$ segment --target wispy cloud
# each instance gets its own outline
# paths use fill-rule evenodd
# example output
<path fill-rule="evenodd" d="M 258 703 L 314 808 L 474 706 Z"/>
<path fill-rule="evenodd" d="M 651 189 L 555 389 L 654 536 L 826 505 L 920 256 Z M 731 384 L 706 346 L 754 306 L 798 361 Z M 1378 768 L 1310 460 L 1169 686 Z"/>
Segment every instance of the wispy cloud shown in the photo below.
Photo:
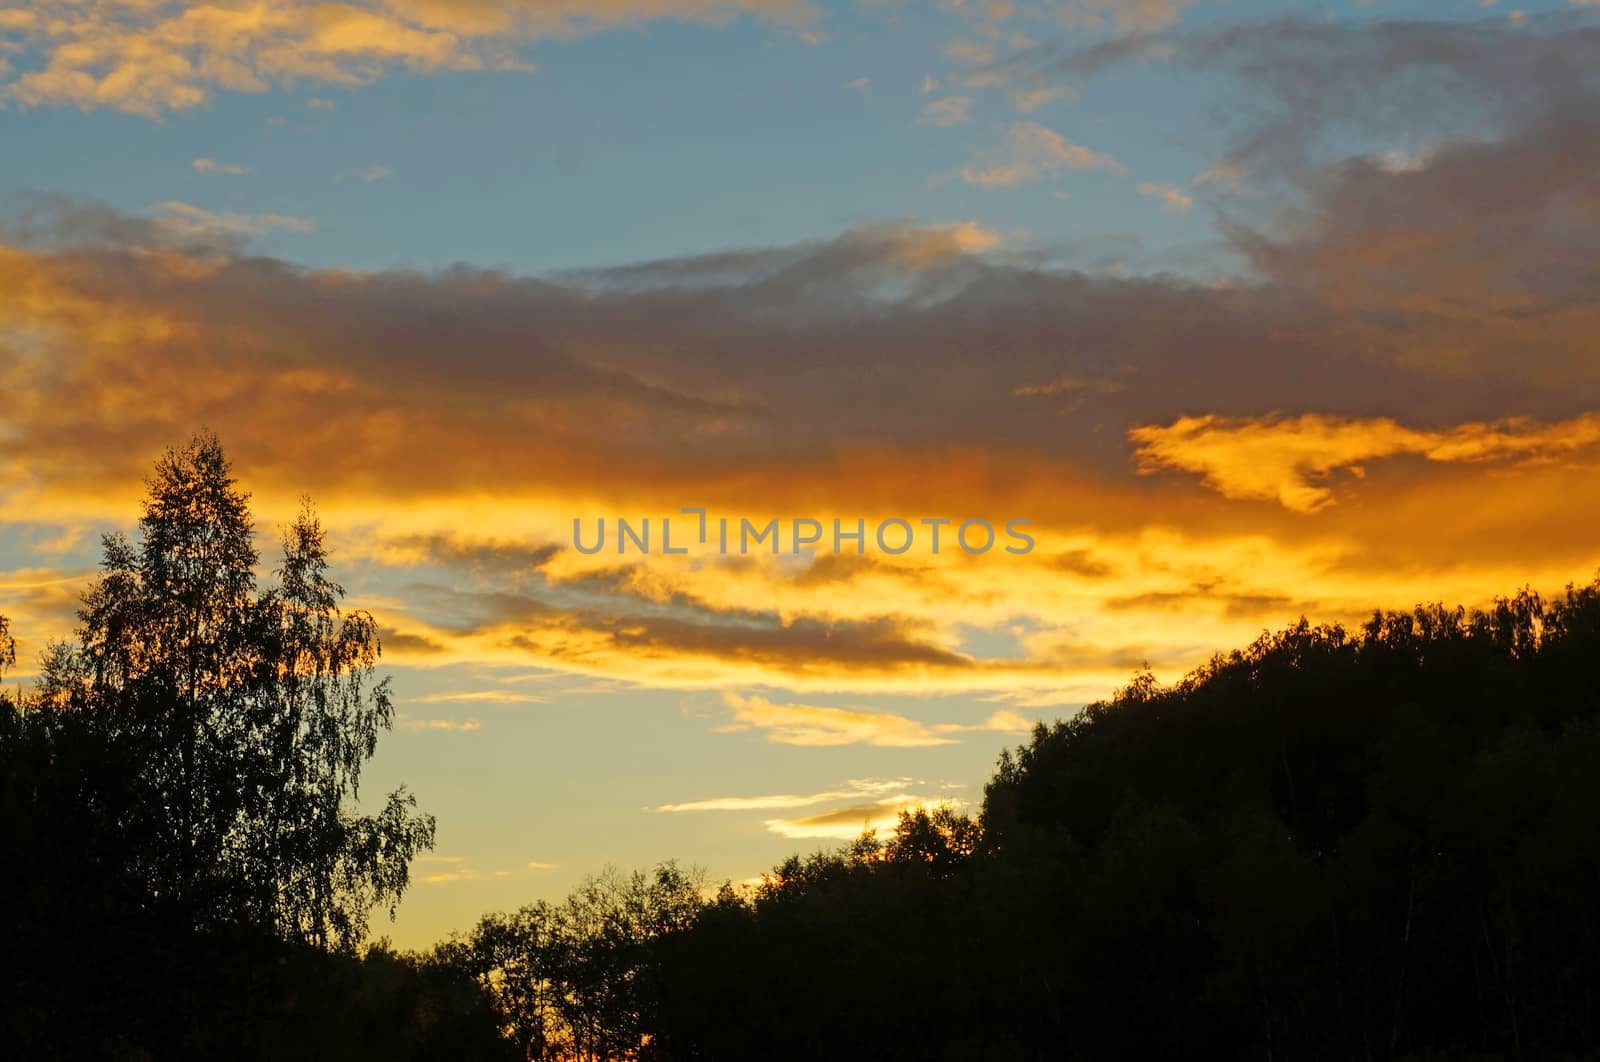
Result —
<path fill-rule="evenodd" d="M 658 806 L 649 810 L 672 813 L 681 812 L 776 810 L 802 808 L 844 800 L 859 800 L 866 794 L 890 794 L 902 792 L 915 781 L 909 778 L 891 779 L 864 779 L 850 780 L 844 789 L 808 794 L 784 794 L 738 797 L 720 797 Z"/>
<path fill-rule="evenodd" d="M 916 124 L 944 127 L 962 124 L 969 121 L 973 98 L 965 96 L 950 96 L 930 101 L 926 104 Z"/>
<path fill-rule="evenodd" d="M 1215 416 L 1181 418 L 1169 425 L 1144 426 L 1129 432 L 1145 472 L 1169 468 L 1200 473 L 1205 482 L 1229 498 L 1276 500 L 1287 509 L 1311 514 L 1334 501 L 1334 489 L 1315 481 L 1338 469 L 1361 477 L 1365 462 L 1411 454 L 1438 463 L 1468 463 L 1561 457 L 1600 445 L 1600 414 L 1586 414 L 1560 423 L 1542 424 L 1519 418 L 1496 423 L 1467 423 L 1436 430 L 1411 429 L 1390 418 L 1352 419 L 1311 414 L 1295 418 L 1232 419 Z"/>
<path fill-rule="evenodd" d="M 1219 185 L 1228 192 L 1236 192 L 1240 190 L 1247 171 L 1246 163 L 1236 160 L 1224 160 L 1197 174 L 1192 181 L 1194 186 Z"/>
<path fill-rule="evenodd" d="M 397 719 L 396 724 L 401 730 L 416 731 L 471 732 L 480 730 L 480 722 L 475 719 L 460 720 L 437 718 L 414 718 L 402 715 Z"/>
<path fill-rule="evenodd" d="M 839 840 L 853 839 L 866 832 L 881 832 L 894 829 L 901 812 L 923 806 L 923 801 L 917 798 L 906 798 L 851 805 L 811 815 L 794 818 L 777 818 L 765 820 L 763 824 L 768 831 L 787 838 L 817 838 Z"/>
<path fill-rule="evenodd" d="M 852 839 L 866 830 L 882 831 L 894 828 L 902 811 L 953 805 L 949 785 L 940 786 L 941 795 L 918 795 L 910 788 L 925 784 L 908 778 L 851 780 L 844 788 L 811 794 L 785 794 L 743 797 L 728 797 L 665 805 L 652 809 L 661 812 L 738 812 L 803 809 L 829 804 L 838 806 L 805 815 L 776 817 L 763 820 L 762 825 L 767 831 L 789 838 Z"/>
<path fill-rule="evenodd" d="M 942 734 L 981 732 L 1016 734 L 1027 733 L 1033 729 L 1035 722 L 1012 710 L 1003 709 L 993 713 L 980 722 L 973 724 L 957 724 L 951 723 L 935 724 L 934 730 Z"/>
<path fill-rule="evenodd" d="M 488 704 L 511 703 L 547 703 L 552 699 L 548 696 L 524 693 L 499 689 L 484 689 L 478 690 L 439 692 L 408 698 L 408 702 L 422 704 L 462 703 L 484 703 Z"/>
<path fill-rule="evenodd" d="M 1012 94 L 1012 102 L 1015 109 L 1024 113 L 1031 113 L 1057 100 L 1072 99 L 1075 94 L 1068 86 L 1058 85 L 1016 90 Z"/>
<path fill-rule="evenodd" d="M 193 160 L 191 166 L 194 171 L 200 173 L 237 176 L 252 172 L 250 168 L 242 165 L 222 163 L 210 158 L 202 157 Z"/>
<path fill-rule="evenodd" d="M 984 154 L 972 164 L 959 170 L 960 179 L 969 184 L 986 188 L 1005 188 L 1050 177 L 1066 171 L 1098 170 L 1114 174 L 1126 173 L 1126 167 L 1109 155 L 1071 142 L 1056 132 L 1034 121 L 1021 121 L 1012 124 L 1007 130 L 1001 146 Z"/>
<path fill-rule="evenodd" d="M 1193 204 L 1193 198 L 1182 190 L 1173 185 L 1151 181 L 1139 183 L 1137 190 L 1142 195 L 1158 199 L 1162 202 L 1163 209 L 1176 212 L 1186 212 Z"/>
<path fill-rule="evenodd" d="M 769 741 L 782 744 L 817 747 L 862 744 L 890 747 L 922 747 L 949 743 L 950 739 L 943 737 L 925 724 L 892 713 L 799 704 L 776 704 L 760 696 L 744 697 L 730 691 L 723 697 L 733 713 L 733 722 L 717 729 L 725 731 L 752 729 L 765 731 Z"/>
<path fill-rule="evenodd" d="M 178 200 L 153 205 L 151 212 L 160 228 L 174 239 L 203 241 L 217 237 L 260 237 L 276 231 L 306 235 L 317 232 L 315 223 L 305 218 L 271 213 L 247 214 L 228 211 L 212 212 Z"/>
<path fill-rule="evenodd" d="M 1116 379 L 1080 377 L 1068 374 L 1043 383 L 1023 385 L 1014 389 L 1013 394 L 1020 397 L 1047 397 L 1090 393 L 1097 394 L 1115 394 L 1126 390 L 1126 384 Z"/>
<path fill-rule="evenodd" d="M 379 164 L 375 164 L 367 167 L 341 171 L 335 178 L 336 182 L 354 181 L 364 183 L 373 183 L 384 179 L 392 175 L 392 171 L 389 167 Z"/>
<path fill-rule="evenodd" d="M 477 880 L 480 876 L 479 872 L 467 865 L 466 857 L 426 854 L 415 858 L 412 862 L 419 867 L 442 867 L 437 870 L 426 870 L 418 874 L 418 880 L 426 884 L 443 884 L 455 882 Z"/>

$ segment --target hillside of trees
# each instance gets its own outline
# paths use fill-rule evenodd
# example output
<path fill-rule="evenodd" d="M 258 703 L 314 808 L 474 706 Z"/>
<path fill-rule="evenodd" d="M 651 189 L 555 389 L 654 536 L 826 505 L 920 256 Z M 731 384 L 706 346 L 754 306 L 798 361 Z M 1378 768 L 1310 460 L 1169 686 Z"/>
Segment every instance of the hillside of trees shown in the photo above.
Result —
<path fill-rule="evenodd" d="M 357 813 L 359 774 L 393 716 L 371 617 L 341 610 L 320 528 L 309 510 L 287 531 L 273 586 L 258 588 L 248 510 L 215 440 L 201 437 L 157 467 L 137 541 L 107 538 L 103 576 L 85 593 L 76 640 L 50 648 L 33 688 L 0 695 L 0 940 L 0 1034 L 13 1057 L 647 1060 L 1080 1060 L 1171 1057 L 1287 1059 L 1600 1059 L 1600 581 L 1546 600 L 1526 589 L 1482 612 L 1437 606 L 1376 614 L 1359 630 L 1301 622 L 1213 660 L 1170 688 L 1138 675 L 1125 690 L 1005 753 L 972 816 L 944 808 L 905 814 L 892 835 L 785 861 L 753 888 L 713 887 L 676 864 L 594 877 L 566 899 L 493 915 L 422 955 L 369 943 L 369 916 L 401 901 L 411 858 L 430 847 L 434 824 L 402 789 Z M 0 670 L 15 664 L 7 626 L 0 619 Z"/>

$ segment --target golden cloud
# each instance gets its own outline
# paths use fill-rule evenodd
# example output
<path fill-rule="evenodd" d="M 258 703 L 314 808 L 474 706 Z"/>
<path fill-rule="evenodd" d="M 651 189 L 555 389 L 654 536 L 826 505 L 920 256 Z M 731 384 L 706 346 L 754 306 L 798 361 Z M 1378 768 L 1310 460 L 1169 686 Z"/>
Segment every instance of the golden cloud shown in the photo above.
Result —
<path fill-rule="evenodd" d="M 794 818 L 776 818 L 763 821 L 763 825 L 771 832 L 787 838 L 820 838 L 849 841 L 868 832 L 878 833 L 892 831 L 898 823 L 901 813 L 923 809 L 931 811 L 939 807 L 953 805 L 953 801 L 906 795 L 887 797 L 871 802 L 848 805 L 811 815 Z"/>
<path fill-rule="evenodd" d="M 669 813 L 682 812 L 773 810 L 803 808 L 825 803 L 862 799 L 863 795 L 876 793 L 889 794 L 903 791 L 913 781 L 908 778 L 894 779 L 869 779 L 851 780 L 845 789 L 811 794 L 782 794 L 745 797 L 721 797 L 659 806 L 650 810 Z"/>
<path fill-rule="evenodd" d="M 480 729 L 480 723 L 475 719 L 456 720 L 448 719 L 422 719 L 410 717 L 402 713 L 396 720 L 396 726 L 403 731 L 428 731 L 471 732 Z"/>
<path fill-rule="evenodd" d="M 842 789 L 811 794 L 713 798 L 685 803 L 664 805 L 651 810 L 661 812 L 729 812 L 808 808 L 822 804 L 837 805 L 826 810 L 793 817 L 780 817 L 762 820 L 766 830 L 790 838 L 854 839 L 866 831 L 889 831 L 897 825 L 901 812 L 957 805 L 949 796 L 921 796 L 907 790 L 918 783 L 909 778 L 852 780 Z"/>
<path fill-rule="evenodd" d="M 1071 142 L 1060 134 L 1036 122 L 1027 120 L 1011 123 L 1000 147 L 987 153 L 974 163 L 959 170 L 960 177 L 965 183 L 985 188 L 1005 188 L 1051 176 L 1063 171 L 1101 170 L 1115 174 L 1126 173 L 1126 167 L 1109 155 Z"/>
<path fill-rule="evenodd" d="M 770 740 L 777 743 L 813 747 L 858 744 L 904 748 L 948 744 L 950 740 L 929 726 L 893 713 L 796 704 L 776 704 L 760 696 L 742 697 L 730 691 L 723 696 L 733 713 L 733 723 L 717 729 L 727 731 L 753 728 L 766 731 Z"/>
<path fill-rule="evenodd" d="M 1554 424 L 1541 424 L 1520 418 L 1494 423 L 1469 423 L 1438 430 L 1408 429 L 1390 418 L 1344 419 L 1311 414 L 1295 418 L 1228 419 L 1211 416 L 1181 418 L 1171 424 L 1137 427 L 1130 432 L 1145 473 L 1171 467 L 1201 474 L 1205 482 L 1230 498 L 1278 500 L 1284 507 L 1309 514 L 1333 502 L 1334 490 L 1311 482 L 1341 468 L 1358 477 L 1364 474 L 1363 462 L 1410 454 L 1439 463 L 1485 462 L 1518 459 L 1548 459 L 1576 454 L 1600 444 L 1600 414 L 1587 414 Z"/>
<path fill-rule="evenodd" d="M 370 82 L 396 68 L 422 71 L 527 69 L 518 47 L 541 38 L 578 35 L 660 19 L 716 23 L 745 13 L 789 25 L 802 25 L 814 19 L 816 10 L 802 0 L 615 0 L 599 6 L 579 0 L 223 0 L 205 3 L 175 0 L 46 0 L 30 10 L 1 12 L 0 33 L 12 35 L 37 63 L 1 73 L 0 96 L 22 106 L 74 106 L 84 109 L 109 108 L 153 117 L 204 105 L 216 91 L 259 93 L 297 80 L 350 86 Z"/>
<path fill-rule="evenodd" d="M 1564 329 L 1577 303 L 1565 287 L 1552 313 L 1523 318 L 1515 360 L 1543 359 L 1549 379 L 1508 387 L 1499 368 L 1477 375 L 1412 357 L 1459 322 L 1384 306 L 1370 319 L 1324 299 L 1325 284 L 1206 286 L 1174 277 L 1122 279 L 1053 270 L 974 223 L 859 225 L 833 238 L 537 279 L 463 267 L 448 272 L 311 270 L 248 252 L 242 226 L 178 233 L 162 221 L 58 202 L 0 242 L 0 384 L 6 391 L 0 513 L 41 543 L 78 528 L 78 551 L 10 610 L 14 631 L 34 640 L 66 632 L 91 530 L 135 513 L 143 475 L 158 452 L 202 425 L 218 426 L 266 526 L 289 516 L 310 490 L 381 624 L 387 656 L 401 665 L 547 671 L 660 688 L 875 694 L 974 692 L 1015 711 L 1101 697 L 1146 663 L 1164 678 L 1300 613 L 1357 621 L 1369 606 L 1439 599 L 1474 601 L 1523 582 L 1555 587 L 1594 571 L 1600 471 L 1589 457 L 1600 387 Z M 968 556 L 957 549 L 854 553 L 721 555 L 698 543 L 688 556 L 583 555 L 571 547 L 574 518 L 675 517 L 685 504 L 754 519 L 1029 518 L 1038 544 L 1028 556 Z M 808 696 L 739 702 L 745 726 L 791 742 L 937 744 L 973 731 Z M 1383 407 L 1392 395 L 1427 395 L 1429 428 L 1408 427 Z M 1314 400 L 1325 411 L 1293 419 L 1259 415 Z M 1402 518 L 1432 527 L 1427 542 L 1391 533 Z M 1503 404 L 1538 419 L 1487 421 L 1481 411 Z M 1373 475 L 1332 484 L 1326 478 L 1370 465 Z M 490 688 L 447 692 L 508 701 Z"/>

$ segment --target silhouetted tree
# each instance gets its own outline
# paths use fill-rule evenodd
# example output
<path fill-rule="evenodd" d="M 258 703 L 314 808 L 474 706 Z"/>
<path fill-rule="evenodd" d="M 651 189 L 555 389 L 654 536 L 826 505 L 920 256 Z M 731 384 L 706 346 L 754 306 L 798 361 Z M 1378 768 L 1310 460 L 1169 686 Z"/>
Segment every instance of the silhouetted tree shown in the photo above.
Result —
<path fill-rule="evenodd" d="M 257 591 L 250 515 L 215 438 L 203 436 L 163 457 L 152 480 L 136 543 L 108 535 L 101 576 L 84 596 L 77 639 L 45 650 L 39 682 L 18 698 L 0 691 L 0 904 L 0 1031 L 10 1056 L 28 1058 L 507 1058 L 488 999 L 476 982 L 446 967 L 376 949 L 356 957 L 371 906 L 396 903 L 407 885 L 408 860 L 432 843 L 433 826 L 402 788 L 370 816 L 357 810 L 359 774 L 393 717 L 385 683 L 371 681 L 379 650 L 375 625 L 364 612 L 341 614 L 320 528 L 308 507 L 288 530 L 276 587 Z M 0 675 L 15 662 L 9 624 L 0 618 Z"/>
<path fill-rule="evenodd" d="M 140 853 L 140 868 L 155 900 L 174 905 L 202 923 L 242 921 L 318 945 L 353 946 L 365 935 L 370 907 L 396 904 L 408 882 L 408 861 L 433 843 L 433 819 L 412 813 L 416 801 L 402 788 L 389 795 L 377 815 L 355 814 L 361 769 L 394 717 L 386 682 L 370 682 L 380 648 L 375 623 L 364 611 L 343 615 L 337 605 L 344 591 L 329 578 L 323 532 L 308 504 L 285 534 L 278 586 L 258 594 L 254 570 L 257 560 L 247 502 L 215 437 L 203 436 L 161 458 L 150 484 L 137 545 L 113 534 L 104 540 L 103 575 L 85 595 L 77 646 L 59 647 L 45 660 L 41 702 L 81 712 L 136 752 L 143 823 L 155 843 Z"/>
<path fill-rule="evenodd" d="M 1595 1058 L 1600 1038 L 1600 924 L 1593 912 L 1600 863 L 1600 582 L 1548 602 L 1526 590 L 1481 611 L 1434 606 L 1376 615 L 1358 632 L 1303 621 L 1214 660 L 1168 688 L 1143 673 L 1113 699 L 1035 733 L 1025 746 L 1002 755 L 976 824 L 946 811 L 905 814 L 892 837 L 785 862 L 749 893 L 726 888 L 682 931 L 650 947 L 664 992 L 645 1022 L 654 1058 L 679 1060 L 1248 1058 L 1278 1059 Z"/>
<path fill-rule="evenodd" d="M 663 966 L 653 950 L 659 943 L 689 929 L 702 906 L 700 875 L 667 861 L 650 871 L 624 875 L 610 869 L 583 882 L 560 904 L 539 902 L 511 914 L 486 915 L 468 935 L 451 939 L 436 950 L 434 960 L 474 975 L 496 1001 L 505 1034 L 528 1059 L 622 1062 L 647 1056 L 650 1045 L 648 1022 L 657 1011 L 664 987 L 657 978 Z"/>

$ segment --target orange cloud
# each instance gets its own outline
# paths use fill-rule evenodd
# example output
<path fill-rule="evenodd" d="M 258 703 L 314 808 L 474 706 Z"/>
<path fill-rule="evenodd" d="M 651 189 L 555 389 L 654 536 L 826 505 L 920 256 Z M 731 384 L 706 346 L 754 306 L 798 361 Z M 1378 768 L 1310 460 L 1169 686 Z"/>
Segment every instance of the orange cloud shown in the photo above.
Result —
<path fill-rule="evenodd" d="M 1457 322 L 1419 313 L 1391 346 L 1374 332 L 1358 359 L 1346 350 L 1355 316 L 1321 302 L 1322 288 L 1241 284 L 1222 290 L 1169 277 L 1121 279 L 1055 270 L 976 224 L 877 223 L 790 247 L 745 248 L 545 279 L 463 268 L 448 272 L 311 270 L 251 253 L 241 232 L 175 232 L 158 220 L 61 203 L 12 227 L 0 250 L 0 381 L 8 462 L 0 465 L 0 513 L 43 543 L 130 518 L 151 459 L 200 425 L 219 426 L 266 527 L 293 514 L 301 491 L 312 492 L 397 664 L 427 668 L 469 663 L 491 676 L 535 667 L 595 681 L 680 689 L 787 689 L 742 709 L 752 730 L 810 743 L 940 743 L 965 733 L 871 708 L 831 708 L 818 694 L 975 692 L 1012 711 L 1096 699 L 1146 663 L 1164 678 L 1298 614 L 1356 620 L 1372 604 L 1482 598 L 1523 581 L 1549 587 L 1592 574 L 1600 472 L 1586 456 L 1600 394 L 1581 362 L 1546 385 L 1411 364 L 1413 349 Z M 674 517 L 685 504 L 750 519 L 1029 518 L 1038 544 L 1028 556 L 880 552 L 723 556 L 699 544 L 686 556 L 580 555 L 571 545 L 573 518 Z M 64 634 L 87 559 L 81 544 L 51 585 L 6 606 L 24 638 Z M 1516 355 L 1559 364 L 1573 343 L 1559 312 L 1524 320 Z M 1384 406 L 1392 395 L 1427 395 L 1430 430 L 1404 426 Z M 1315 401 L 1322 413 L 1288 420 L 1258 414 Z M 1391 533 L 1400 518 L 1433 527 L 1426 542 Z M 1539 415 L 1538 421 L 1484 421 L 1497 406 Z M 477 700 L 522 701 L 487 688 L 459 691 Z M 1328 483 L 1344 469 L 1372 466 L 1372 476 Z M 1199 476 L 1138 475 L 1141 464 Z M 1289 503 L 1240 506 L 1238 495 Z"/>
<path fill-rule="evenodd" d="M 826 803 L 861 799 L 866 794 L 898 793 L 913 782 L 908 778 L 886 780 L 876 779 L 851 780 L 845 789 L 809 794 L 781 794 L 744 797 L 721 797 L 659 806 L 650 810 L 669 813 L 682 812 L 771 810 L 804 808 Z"/>
<path fill-rule="evenodd" d="M 805 815 L 767 819 L 762 823 L 769 831 L 785 837 L 853 839 L 865 830 L 886 831 L 894 828 L 902 811 L 952 806 L 958 803 L 947 796 L 921 796 L 908 791 L 911 786 L 921 784 L 907 778 L 852 780 L 842 789 L 812 794 L 714 798 L 678 804 L 663 805 L 652 810 L 660 812 L 727 812 L 809 808 L 821 804 L 837 805 L 826 810 Z"/>
<path fill-rule="evenodd" d="M 1173 185 L 1158 182 L 1146 181 L 1139 184 L 1137 190 L 1143 195 L 1161 200 L 1164 209 L 1177 212 L 1185 212 L 1193 206 L 1193 197 Z"/>
<path fill-rule="evenodd" d="M 1018 121 L 1008 128 L 1001 147 L 986 154 L 973 164 L 961 169 L 959 173 L 965 183 L 985 188 L 1004 188 L 1042 179 L 1064 171 L 1100 170 L 1116 174 L 1126 173 L 1126 167 L 1107 154 L 1075 144 L 1053 130 L 1032 121 Z"/>
<path fill-rule="evenodd" d="M 775 704 L 761 696 L 744 697 L 730 692 L 723 697 L 733 712 L 734 723 L 718 729 L 727 730 L 754 728 L 767 731 L 769 740 L 778 743 L 805 746 L 832 746 L 858 743 L 886 747 L 921 747 L 950 743 L 939 732 L 919 722 L 892 713 L 795 704 Z"/>
<path fill-rule="evenodd" d="M 397 728 L 406 731 L 432 731 L 471 732 L 480 729 L 480 723 L 475 719 L 458 720 L 444 719 L 418 719 L 401 714 L 396 721 Z"/>
<path fill-rule="evenodd" d="M 1498 423 L 1469 423 L 1432 431 L 1407 428 L 1389 418 L 1359 420 L 1310 415 L 1295 418 L 1228 419 L 1211 416 L 1181 418 L 1168 426 L 1148 425 L 1131 430 L 1144 473 L 1170 468 L 1200 473 L 1208 484 L 1229 498 L 1277 500 L 1287 508 L 1309 514 L 1333 502 L 1334 490 L 1311 482 L 1341 468 L 1357 476 L 1364 474 L 1362 462 L 1409 454 L 1444 463 L 1550 458 L 1578 453 L 1600 443 L 1600 414 L 1587 414 L 1548 426 L 1518 418 Z"/>
<path fill-rule="evenodd" d="M 578 35 L 665 18 L 716 23 L 744 13 L 795 26 L 811 22 L 816 12 L 805 0 L 622 0 L 598 6 L 578 0 L 290 0 L 195 2 L 184 0 L 46 0 L 29 12 L 9 13 L 0 29 L 20 36 L 24 54 L 37 61 L 9 71 L 0 65 L 0 97 L 24 106 L 75 106 L 82 109 L 109 108 L 154 117 L 203 105 L 218 91 L 259 93 L 296 80 L 348 85 L 368 83 L 397 68 L 423 71 L 527 69 L 517 48 L 539 38 Z"/>

